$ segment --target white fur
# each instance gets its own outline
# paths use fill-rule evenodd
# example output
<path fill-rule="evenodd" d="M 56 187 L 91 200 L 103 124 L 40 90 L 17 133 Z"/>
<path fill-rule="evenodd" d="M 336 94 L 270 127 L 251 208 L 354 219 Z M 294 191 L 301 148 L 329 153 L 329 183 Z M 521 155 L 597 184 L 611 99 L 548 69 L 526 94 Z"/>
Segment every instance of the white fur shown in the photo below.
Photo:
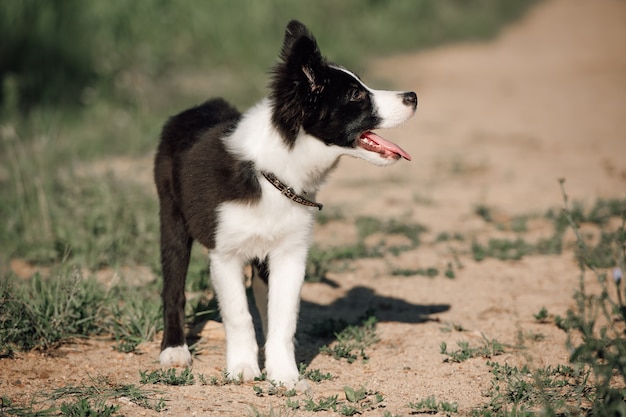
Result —
<path fill-rule="evenodd" d="M 192 358 L 188 347 L 185 343 L 184 345 L 175 347 L 169 347 L 165 349 L 160 353 L 159 360 L 161 365 L 166 366 L 177 366 L 186 367 L 191 366 Z"/>
<path fill-rule="evenodd" d="M 346 69 L 341 67 L 334 66 L 332 67 L 347 73 L 352 77 L 371 93 L 374 99 L 374 103 L 378 114 L 381 118 L 383 122 L 377 127 L 382 129 L 395 127 L 400 125 L 410 118 L 414 113 L 414 108 L 402 104 L 402 95 L 404 92 L 397 91 L 377 90 L 370 88 L 365 84 L 353 73 Z"/>
<path fill-rule="evenodd" d="M 226 203 L 218 208 L 218 225 L 215 236 L 215 249 L 210 252 L 211 276 L 218 299 L 227 337 L 227 371 L 231 378 L 242 378 L 247 381 L 259 376 L 258 349 L 251 317 L 247 304 L 242 270 L 245 264 L 255 257 L 262 259 L 268 258 L 270 277 L 269 289 L 264 286 L 254 289 L 255 296 L 262 298 L 257 303 L 264 319 L 266 369 L 268 378 L 291 388 L 308 389 L 308 385 L 300 379 L 295 360 L 293 339 L 296 328 L 307 254 L 311 239 L 315 208 L 305 207 L 287 199 L 260 175 L 262 199 L 256 204 Z M 225 142 L 230 151 L 242 159 L 252 161 L 259 171 L 269 171 L 300 193 L 306 192 L 312 200 L 329 170 L 333 168 L 341 155 L 356 156 L 378 165 L 388 165 L 396 161 L 358 147 L 352 148 L 326 145 L 320 140 L 301 132 L 292 149 L 288 148 L 271 123 L 271 103 L 265 99 L 246 113 L 235 131 Z M 404 105 L 399 92 L 392 92 L 371 90 L 376 107 L 382 116 L 384 127 L 395 126 L 413 115 L 412 107 Z"/>

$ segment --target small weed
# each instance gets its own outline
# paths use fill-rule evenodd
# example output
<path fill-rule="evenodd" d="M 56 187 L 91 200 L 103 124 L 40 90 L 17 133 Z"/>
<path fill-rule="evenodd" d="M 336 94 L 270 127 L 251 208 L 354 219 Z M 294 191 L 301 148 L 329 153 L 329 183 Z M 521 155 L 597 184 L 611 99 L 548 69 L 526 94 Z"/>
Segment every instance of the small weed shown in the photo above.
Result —
<path fill-rule="evenodd" d="M 364 411 L 373 410 L 382 406 L 382 402 L 384 401 L 384 397 L 378 392 L 373 392 L 368 390 L 363 386 L 357 390 L 354 389 L 348 386 L 344 386 L 344 394 L 348 404 L 342 406 L 339 413 L 345 416 L 351 416 L 357 414 L 362 414 Z"/>
<path fill-rule="evenodd" d="M 451 403 L 444 401 L 437 401 L 435 396 L 430 396 L 415 403 L 411 402 L 408 403 L 408 407 L 412 410 L 413 413 L 434 414 L 441 412 L 447 415 L 453 414 L 458 412 L 458 403 Z"/>
<path fill-rule="evenodd" d="M 491 213 L 491 209 L 486 206 L 482 205 L 480 205 L 475 208 L 474 213 L 480 217 L 486 222 L 488 223 L 492 223 L 493 222 L 493 218 Z"/>
<path fill-rule="evenodd" d="M 28 407 L 19 406 L 14 404 L 8 397 L 2 396 L 0 399 L 0 416 L 4 416 L 33 417 L 50 417 L 58 415 L 57 408 L 53 407 L 36 411 L 33 410 L 32 405 Z"/>
<path fill-rule="evenodd" d="M 123 397 L 128 399 L 133 403 L 143 408 L 153 410 L 159 412 L 166 409 L 164 397 L 154 397 L 158 392 L 137 387 L 134 385 L 120 385 L 110 382 L 109 379 L 103 376 L 99 376 L 91 379 L 92 385 L 67 386 L 53 390 L 51 393 L 43 394 L 47 399 L 54 401 L 71 396 L 81 399 L 86 399 L 95 404 L 103 404 L 106 400 Z"/>
<path fill-rule="evenodd" d="M 391 271 L 392 275 L 397 276 L 413 276 L 418 275 L 433 278 L 439 275 L 439 269 L 432 267 L 428 268 L 408 269 L 395 269 Z"/>
<path fill-rule="evenodd" d="M 328 373 L 322 373 L 320 369 L 306 370 L 306 366 L 303 362 L 300 365 L 300 375 L 304 378 L 311 381 L 316 382 L 320 382 L 326 380 L 332 380 L 333 378 L 332 374 Z"/>
<path fill-rule="evenodd" d="M 293 397 L 298 394 L 295 388 L 288 390 L 281 384 L 277 384 L 273 381 L 269 381 L 269 385 L 266 392 L 262 387 L 258 385 L 254 385 L 253 388 L 255 395 L 259 397 L 263 397 L 266 395 L 270 396 L 285 397 L 289 398 Z"/>
<path fill-rule="evenodd" d="M 519 238 L 515 240 L 501 239 L 495 239 L 491 238 L 486 247 L 475 241 L 472 244 L 472 253 L 475 260 L 480 261 L 487 257 L 491 257 L 503 260 L 519 260 L 525 255 L 530 254 L 532 249 L 530 245 L 526 243 L 523 239 Z"/>
<path fill-rule="evenodd" d="M 437 235 L 435 242 L 447 242 L 453 240 L 455 240 L 461 242 L 465 240 L 465 238 L 462 234 L 458 233 L 451 234 L 447 232 L 442 232 Z"/>
<path fill-rule="evenodd" d="M 300 408 L 300 401 L 298 400 L 293 400 L 290 398 L 288 398 L 286 402 L 286 405 L 289 409 L 296 410 Z"/>
<path fill-rule="evenodd" d="M 306 411 L 314 412 L 327 411 L 337 411 L 338 399 L 338 395 L 331 396 L 322 398 L 317 402 L 311 398 L 308 398 L 303 402 L 302 409 Z"/>
<path fill-rule="evenodd" d="M 455 331 L 461 332 L 466 330 L 463 326 L 457 323 L 449 322 L 442 327 L 440 329 L 441 332 L 448 333 Z"/>
<path fill-rule="evenodd" d="M 198 379 L 201 385 L 217 386 L 228 385 L 234 382 L 229 378 L 225 369 L 220 376 L 212 375 L 207 378 L 204 374 L 198 374 Z"/>
<path fill-rule="evenodd" d="M 262 413 L 258 411 L 255 407 L 251 406 L 252 417 L 277 417 L 290 416 L 289 410 L 278 410 L 278 411 L 271 407 L 268 413 Z M 283 414 L 284 411 L 287 414 Z"/>
<path fill-rule="evenodd" d="M 195 378 L 190 368 L 185 368 L 179 375 L 174 367 L 164 370 L 157 370 L 149 373 L 146 371 L 140 371 L 140 383 L 145 384 L 159 384 L 179 386 L 180 385 L 193 385 L 195 382 Z"/>
<path fill-rule="evenodd" d="M 582 368 L 578 368 L 561 365 L 556 367 L 549 366 L 531 371 L 526 365 L 520 368 L 494 362 L 487 362 L 493 377 L 490 389 L 484 394 L 491 399 L 489 403 L 478 409 L 473 411 L 473 415 L 487 416 L 507 410 L 516 410 L 522 415 L 533 415 L 538 408 L 543 407 L 547 415 L 578 415 L 581 410 L 578 398 L 583 395 L 589 374 Z"/>
<path fill-rule="evenodd" d="M 107 405 L 103 403 L 92 405 L 84 398 L 72 403 L 63 403 L 60 408 L 61 415 L 69 417 L 109 417 L 114 415 L 119 410 L 119 406 Z"/>
<path fill-rule="evenodd" d="M 367 360 L 368 358 L 365 352 L 365 349 L 379 340 L 376 334 L 376 326 L 377 320 L 369 310 L 361 321 L 360 325 L 349 325 L 340 332 L 335 334 L 337 341 L 330 346 L 324 346 L 320 348 L 320 352 L 332 356 L 336 359 L 346 359 L 348 363 L 352 363 L 358 359 Z"/>
<path fill-rule="evenodd" d="M 533 317 L 535 318 L 535 320 L 541 323 L 546 323 L 549 316 L 548 313 L 547 309 L 544 307 L 542 307 L 538 313 L 534 314 L 533 313 Z"/>
<path fill-rule="evenodd" d="M 160 300 L 140 294 L 135 291 L 128 291 L 128 289 L 116 288 L 115 292 L 120 294 L 121 302 L 113 304 L 111 308 L 111 314 L 109 322 L 109 328 L 112 329 L 115 340 L 118 342 L 116 349 L 123 352 L 132 352 L 140 342 L 152 340 L 158 331 L 162 330 L 163 324 Z"/>
<path fill-rule="evenodd" d="M 452 352 L 448 352 L 446 342 L 441 342 L 440 347 L 440 353 L 449 356 L 443 361 L 448 362 L 454 362 L 459 363 L 475 357 L 481 357 L 490 358 L 504 353 L 504 345 L 503 345 L 495 339 L 491 340 L 486 339 L 483 335 L 484 341 L 483 346 L 477 347 L 470 347 L 469 343 L 465 341 L 457 341 L 458 350 Z"/>

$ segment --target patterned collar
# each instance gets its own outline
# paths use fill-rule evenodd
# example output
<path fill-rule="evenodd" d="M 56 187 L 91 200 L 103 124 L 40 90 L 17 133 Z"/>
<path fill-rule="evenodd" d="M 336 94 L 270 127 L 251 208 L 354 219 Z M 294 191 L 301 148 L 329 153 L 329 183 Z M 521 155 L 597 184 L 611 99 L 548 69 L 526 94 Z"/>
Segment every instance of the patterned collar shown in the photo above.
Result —
<path fill-rule="evenodd" d="M 277 189 L 286 197 L 291 200 L 299 204 L 309 207 L 315 207 L 319 209 L 317 210 L 322 210 L 323 206 L 322 204 L 312 201 L 308 199 L 303 196 L 299 195 L 290 187 L 285 184 L 277 178 L 271 173 L 262 170 L 262 174 L 270 184 L 271 184 Z"/>

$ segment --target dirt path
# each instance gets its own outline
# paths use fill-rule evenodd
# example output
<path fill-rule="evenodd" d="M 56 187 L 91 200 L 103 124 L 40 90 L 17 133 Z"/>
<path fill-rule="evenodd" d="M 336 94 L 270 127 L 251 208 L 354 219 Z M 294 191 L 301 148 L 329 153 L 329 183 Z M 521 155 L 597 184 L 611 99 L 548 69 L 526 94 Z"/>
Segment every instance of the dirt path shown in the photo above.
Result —
<path fill-rule="evenodd" d="M 542 335 L 525 343 L 525 350 L 509 348 L 497 361 L 538 366 L 567 363 L 564 334 L 555 327 L 539 324 L 532 317 L 543 307 L 561 316 L 570 307 L 579 272 L 570 249 L 560 256 L 530 256 L 518 261 L 474 261 L 468 252 L 469 240 L 512 235 L 475 215 L 475 206 L 488 206 L 498 222 L 505 223 L 517 214 L 542 214 L 549 208 L 562 206 L 557 178 L 565 178 L 570 197 L 592 204 L 598 197 L 625 198 L 626 187 L 626 2 L 618 0 L 551 0 L 537 5 L 522 22 L 508 29 L 494 42 L 446 47 L 427 52 L 390 58 L 376 62 L 364 79 L 387 79 L 400 88 L 415 89 L 419 97 L 418 115 L 403 128 L 385 133 L 413 155 L 413 163 L 401 162 L 388 169 L 376 169 L 354 160 L 344 160 L 318 199 L 331 211 L 336 210 L 347 219 L 365 215 L 420 223 L 428 228 L 421 246 L 397 256 L 358 260 L 342 271 L 327 275 L 332 283 L 307 284 L 304 288 L 301 327 L 328 317 L 354 319 L 370 307 L 377 309 L 379 342 L 368 349 L 369 361 L 351 364 L 312 352 L 311 346 L 300 346 L 300 356 L 310 361 L 309 368 L 331 373 L 336 378 L 313 385 L 315 399 L 337 394 L 343 399 L 343 386 L 366 387 L 383 394 L 385 407 L 363 412 L 365 416 L 410 415 L 407 404 L 433 395 L 439 400 L 458 403 L 462 414 L 487 401 L 483 395 L 491 383 L 486 360 L 479 358 L 460 363 L 445 363 L 439 347 L 443 340 L 453 349 L 459 339 L 479 345 L 484 337 L 515 347 L 524 335 Z M 0 359 L 0 394 L 27 400 L 34 392 L 89 381 L 88 376 L 103 375 L 118 384 L 138 384 L 139 370 L 157 370 L 158 341 L 141 346 L 141 355 L 115 353 L 109 342 L 93 340 L 64 347 L 52 355 L 22 354 L 16 360 Z M 268 416 L 271 410 L 285 414 L 285 397 L 256 396 L 251 385 L 202 386 L 198 384 L 185 387 L 155 387 L 165 392 L 168 409 L 160 414 L 120 400 L 124 415 L 195 415 L 200 416 L 251 415 L 251 407 Z M 223 333 L 218 323 L 209 323 L 202 333 L 203 354 L 196 359 L 193 370 L 207 376 L 220 374 L 225 362 Z M 316 229 L 316 243 L 322 247 L 349 242 L 356 233 L 348 221 L 333 221 Z M 455 279 L 391 276 L 392 268 L 445 268 L 454 265 Z M 528 224 L 528 238 L 546 237 L 552 233 L 548 222 L 539 217 Z M 464 242 L 437 242 L 441 232 L 464 235 Z M 299 410 L 295 415 L 339 415 L 332 412 L 307 413 Z"/>

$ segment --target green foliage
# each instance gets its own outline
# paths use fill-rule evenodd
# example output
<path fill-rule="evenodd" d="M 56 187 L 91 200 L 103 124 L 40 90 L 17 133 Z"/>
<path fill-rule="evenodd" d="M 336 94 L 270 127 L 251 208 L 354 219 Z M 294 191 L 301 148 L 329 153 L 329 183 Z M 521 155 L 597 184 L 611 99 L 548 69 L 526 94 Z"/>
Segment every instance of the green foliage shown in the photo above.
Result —
<path fill-rule="evenodd" d="M 417 275 L 422 276 L 433 278 L 439 275 L 439 269 L 432 267 L 427 268 L 407 269 L 397 268 L 392 270 L 392 275 L 397 276 L 413 276 Z"/>
<path fill-rule="evenodd" d="M 299 371 L 300 375 L 305 379 L 315 382 L 320 382 L 326 380 L 332 380 L 334 377 L 329 373 L 322 373 L 320 369 L 306 370 L 306 364 L 302 363 L 301 362 Z"/>
<path fill-rule="evenodd" d="M 539 322 L 544 322 L 547 320 L 548 316 L 548 312 L 546 308 L 544 307 L 542 307 L 539 312 L 533 315 L 534 318 Z"/>
<path fill-rule="evenodd" d="M 33 410 L 32 406 L 26 407 L 15 404 L 12 400 L 5 396 L 0 396 L 0 416 L 4 416 L 6 415 L 10 416 L 25 417 L 49 417 L 58 415 L 56 408 L 52 407 L 45 409 L 41 409 L 37 411 Z"/>
<path fill-rule="evenodd" d="M 63 403 L 60 409 L 61 415 L 69 417 L 106 417 L 113 416 L 119 410 L 119 406 L 107 405 L 103 403 L 93 405 L 88 402 L 88 400 L 83 398 L 73 403 Z"/>
<path fill-rule="evenodd" d="M 571 227 L 576 237 L 577 247 L 576 257 L 581 268 L 578 287 L 574 294 L 575 308 L 568 310 L 565 317 L 554 316 L 554 324 L 567 333 L 567 348 L 571 352 L 570 365 L 549 366 L 532 370 L 527 365 L 520 368 L 488 361 L 493 378 L 490 390 L 485 393 L 491 400 L 471 413 L 477 416 L 490 416 L 573 415 L 613 416 L 626 415 L 626 331 L 626 308 L 623 301 L 626 297 L 622 282 L 626 255 L 626 246 L 623 239 L 626 220 L 626 200 L 598 200 L 590 210 L 586 210 L 583 204 L 576 202 L 571 205 L 561 182 L 565 210 L 556 214 L 553 210 L 546 215 L 553 221 L 556 235 L 564 233 L 567 227 Z M 601 231 L 600 238 L 595 246 L 589 246 L 580 232 L 579 225 L 584 223 L 595 224 Z M 600 288 L 600 294 L 591 294 L 585 286 L 586 276 L 589 272 L 593 274 Z M 534 317 L 538 322 L 547 323 L 550 316 L 545 306 Z M 606 226 L 610 225 L 609 218 L 622 217 L 622 224 L 615 230 L 606 230 Z M 609 280 L 606 272 L 600 269 L 613 267 L 613 280 Z M 463 356 L 466 349 L 461 349 L 458 354 Z M 615 285 L 613 292 L 607 286 Z"/>
<path fill-rule="evenodd" d="M 430 396 L 414 403 L 410 401 L 408 405 L 414 414 L 415 413 L 436 414 L 440 412 L 448 415 L 458 412 L 458 403 L 451 403 L 444 401 L 437 401 L 435 396 Z"/>
<path fill-rule="evenodd" d="M 171 368 L 167 369 L 163 369 L 154 371 L 149 373 L 146 371 L 140 371 L 140 382 L 143 384 L 160 384 L 177 386 L 182 385 L 193 385 L 195 382 L 195 378 L 190 368 L 186 368 L 178 374 L 175 368 Z"/>
<path fill-rule="evenodd" d="M 158 392 L 138 387 L 132 384 L 123 385 L 113 383 L 106 376 L 91 377 L 91 384 L 73 385 L 68 385 L 40 395 L 49 401 L 55 401 L 70 398 L 75 398 L 76 402 L 70 403 L 64 402 L 65 407 L 72 416 L 89 416 L 102 415 L 98 412 L 106 413 L 108 412 L 112 413 L 118 410 L 104 404 L 108 400 L 119 398 L 126 398 L 136 405 L 143 408 L 159 412 L 165 410 L 165 398 L 157 396 Z"/>
<path fill-rule="evenodd" d="M 576 310 L 568 310 L 566 324 L 562 327 L 568 334 L 568 346 L 571 352 L 570 362 L 587 368 L 592 375 L 591 392 L 592 405 L 591 414 L 596 415 L 626 415 L 626 390 L 617 388 L 612 382 L 616 377 L 622 384 L 626 384 L 626 339 L 624 335 L 626 331 L 626 308 L 623 302 L 626 292 L 622 287 L 622 273 L 625 269 L 626 257 L 626 246 L 623 239 L 626 221 L 626 205 L 597 204 L 590 217 L 598 224 L 603 224 L 605 217 L 621 210 L 622 222 L 616 233 L 611 234 L 611 261 L 609 265 L 617 266 L 613 272 L 613 283 L 616 288 L 617 300 L 613 299 L 608 290 L 606 273 L 598 270 L 597 253 L 587 246 L 581 235 L 573 215 L 568 209 L 568 197 L 561 183 L 565 208 L 564 213 L 577 238 L 579 253 L 578 257 L 581 271 L 578 289 L 575 293 Z M 602 290 L 600 295 L 588 294 L 585 285 L 585 275 L 589 272 L 593 273 Z"/>
<path fill-rule="evenodd" d="M 101 331 L 100 314 L 103 308 L 105 296 L 94 280 L 84 279 L 78 270 L 74 269 L 70 271 L 63 271 L 53 278 L 44 280 L 38 273 L 29 282 L 21 283 L 6 277 L 0 282 L 0 352 L 6 354 L 14 350 L 27 350 L 35 348 L 49 348 L 68 338 L 86 336 Z"/>
<path fill-rule="evenodd" d="M 156 267 L 158 258 L 158 219 L 155 199 L 138 186 L 120 181 L 110 176 L 97 179 L 80 178 L 70 173 L 59 175 L 44 174 L 45 167 L 36 161 L 27 162 L 24 155 L 19 155 L 10 165 L 15 182 L 1 191 L 0 214 L 4 231 L 0 236 L 0 248 L 4 254 L 21 258 L 33 263 L 48 265 L 69 261 L 79 263 L 93 269 L 137 262 Z M 0 145 L 8 148 L 12 145 Z"/>
<path fill-rule="evenodd" d="M 346 359 L 348 363 L 352 363 L 360 358 L 365 361 L 369 358 L 365 351 L 365 349 L 375 343 L 379 340 L 376 334 L 376 328 L 377 318 L 369 311 L 358 325 L 349 325 L 339 332 L 335 333 L 336 341 L 331 345 L 322 346 L 319 352 L 329 355 L 338 360 L 342 359 Z"/>
<path fill-rule="evenodd" d="M 582 368 L 560 365 L 555 367 L 549 366 L 532 370 L 527 366 L 518 367 L 492 362 L 487 362 L 492 375 L 491 388 L 484 394 L 490 399 L 489 403 L 473 411 L 471 415 L 536 415 L 537 410 L 543 408 L 545 415 L 579 415 L 581 408 L 581 400 L 586 394 L 589 373 Z"/>
<path fill-rule="evenodd" d="M 483 345 L 478 347 L 471 347 L 469 343 L 465 341 L 457 341 L 458 350 L 451 352 L 447 351 L 447 342 L 441 342 L 440 347 L 440 353 L 449 357 L 444 361 L 455 362 L 459 363 L 475 357 L 481 357 L 490 358 L 504 353 L 504 345 L 495 339 L 489 340 L 483 336 Z"/>
<path fill-rule="evenodd" d="M 123 352 L 129 352 L 134 351 L 137 345 L 144 341 L 149 341 L 153 339 L 157 332 L 163 329 L 163 324 L 160 298 L 147 296 L 125 288 L 116 288 L 112 297 L 119 299 L 120 303 L 111 303 L 110 314 L 107 327 L 113 334 L 114 339 L 119 342 L 116 349 Z M 118 298 L 114 295 L 118 292 Z M 154 290 L 154 294 L 158 293 Z"/>
<path fill-rule="evenodd" d="M 312 412 L 329 411 L 337 411 L 337 407 L 339 403 L 338 399 L 338 395 L 334 395 L 318 399 L 318 402 L 311 398 L 307 398 L 304 402 L 302 408 L 303 410 Z"/>
<path fill-rule="evenodd" d="M 406 222 L 401 222 L 395 219 L 383 220 L 370 217 L 358 217 L 355 222 L 358 233 L 358 240 L 354 244 L 338 247 L 333 247 L 323 250 L 314 245 L 309 252 L 306 274 L 308 281 L 317 282 L 322 280 L 338 261 L 365 258 L 379 258 L 388 253 L 396 255 L 402 252 L 413 249 L 420 244 L 420 235 L 426 231 L 426 227 Z M 384 241 L 386 235 L 398 235 L 406 237 L 411 243 L 398 246 L 389 245 Z M 378 243 L 372 246 L 365 243 L 365 238 L 378 233 L 383 235 Z M 408 275 L 412 271 L 402 270 L 396 270 L 396 275 Z"/>
<path fill-rule="evenodd" d="M 318 36 L 324 50 L 334 61 L 357 65 L 368 55 L 420 48 L 455 39 L 485 38 L 494 34 L 502 24 L 515 18 L 528 8 L 528 2 L 518 0 L 502 3 L 495 0 L 483 0 L 471 4 L 450 0 L 436 2 L 404 0 L 398 1 L 372 0 L 364 4 L 354 0 L 339 2 L 324 0 L 311 4 L 301 1 L 274 0 L 265 2 L 240 1 L 200 4 L 181 1 L 167 2 L 148 0 L 137 2 L 86 2 L 78 0 L 52 0 L 42 3 L 35 0 L 6 0 L 0 3 L 0 38 L 4 39 L 0 52 L 0 86 L 13 83 L 18 107 L 28 109 L 40 103 L 88 103 L 91 95 L 101 95 L 109 90 L 118 95 L 145 94 L 145 85 L 151 77 L 157 82 L 165 81 L 170 74 L 194 68 L 198 72 L 213 72 L 214 85 L 236 79 L 246 79 L 245 75 L 264 74 L 277 55 L 285 24 L 290 18 L 298 18 L 306 22 Z M 9 93 L 5 90 L 0 96 L 1 103 Z M 241 91 L 249 91 L 250 85 L 243 85 Z"/>
<path fill-rule="evenodd" d="M 384 406 L 382 403 L 384 399 L 383 394 L 369 390 L 364 386 L 356 390 L 348 386 L 344 386 L 344 394 L 348 404 L 343 404 L 339 412 L 341 415 L 350 416 L 357 414 L 363 414 L 364 411 L 373 410 Z"/>

